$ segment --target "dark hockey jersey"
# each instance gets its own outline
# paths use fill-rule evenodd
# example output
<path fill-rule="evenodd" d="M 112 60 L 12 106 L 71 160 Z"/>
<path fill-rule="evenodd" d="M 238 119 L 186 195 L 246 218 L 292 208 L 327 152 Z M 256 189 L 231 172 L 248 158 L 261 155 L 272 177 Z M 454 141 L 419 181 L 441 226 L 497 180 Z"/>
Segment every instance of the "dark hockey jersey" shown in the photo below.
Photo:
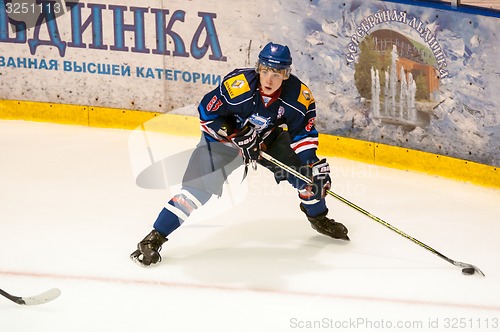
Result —
<path fill-rule="evenodd" d="M 237 69 L 227 75 L 219 86 L 204 96 L 198 107 L 201 129 L 208 141 L 228 142 L 218 133 L 219 129 L 230 121 L 234 121 L 235 130 L 241 129 L 245 124 L 250 123 L 255 126 L 259 134 L 266 144 L 270 144 L 269 140 L 273 140 L 273 134 L 278 126 L 286 125 L 292 140 L 291 146 L 304 163 L 317 161 L 316 152 L 318 144 L 318 133 L 314 126 L 314 121 L 316 116 L 315 101 L 309 88 L 294 75 L 283 81 L 279 98 L 266 107 L 265 103 L 259 91 L 259 76 L 252 67 L 244 69 Z"/>

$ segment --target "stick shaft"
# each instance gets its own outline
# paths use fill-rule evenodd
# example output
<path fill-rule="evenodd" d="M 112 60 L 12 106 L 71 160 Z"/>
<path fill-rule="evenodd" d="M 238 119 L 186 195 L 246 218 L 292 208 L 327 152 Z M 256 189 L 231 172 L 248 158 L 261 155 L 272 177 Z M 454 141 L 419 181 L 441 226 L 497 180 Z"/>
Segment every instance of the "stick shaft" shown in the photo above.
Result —
<path fill-rule="evenodd" d="M 475 269 L 479 273 L 484 276 L 484 273 L 478 268 L 470 264 L 454 261 L 426 244 L 411 236 L 380 218 L 376 216 L 341 196 L 330 190 L 325 191 L 330 195 L 347 205 L 368 217 L 393 231 L 429 251 L 448 262 L 456 266 L 463 267 L 470 267 Z M 312 180 L 285 164 L 274 158 L 265 152 L 261 151 L 261 156 L 265 159 L 274 164 L 308 184 L 312 184 Z"/>
<path fill-rule="evenodd" d="M 24 302 L 22 298 L 20 297 L 14 296 L 8 293 L 1 289 L 0 290 L 0 295 L 1 295 L 14 302 L 18 304 L 24 304 Z"/>

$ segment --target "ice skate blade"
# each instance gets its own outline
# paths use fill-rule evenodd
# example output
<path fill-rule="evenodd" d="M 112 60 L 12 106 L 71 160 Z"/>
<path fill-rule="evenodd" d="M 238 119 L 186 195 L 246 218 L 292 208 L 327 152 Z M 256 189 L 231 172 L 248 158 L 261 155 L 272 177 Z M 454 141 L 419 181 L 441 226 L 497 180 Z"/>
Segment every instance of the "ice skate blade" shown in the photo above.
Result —
<path fill-rule="evenodd" d="M 144 268 L 149 268 L 158 263 L 162 260 L 161 259 L 157 262 L 156 263 L 144 264 L 143 260 L 140 258 L 142 255 L 139 250 L 137 250 L 130 255 L 130 259 L 136 263 L 138 265 Z"/>
<path fill-rule="evenodd" d="M 142 260 L 139 258 L 141 254 L 138 250 L 137 250 L 130 255 L 130 259 L 138 265 L 145 268 L 149 266 L 147 265 L 143 264 Z"/>
<path fill-rule="evenodd" d="M 144 264 L 138 257 L 130 257 L 133 262 L 135 262 L 135 263 L 143 268 L 149 268 L 153 265 L 152 264 L 148 265 Z"/>

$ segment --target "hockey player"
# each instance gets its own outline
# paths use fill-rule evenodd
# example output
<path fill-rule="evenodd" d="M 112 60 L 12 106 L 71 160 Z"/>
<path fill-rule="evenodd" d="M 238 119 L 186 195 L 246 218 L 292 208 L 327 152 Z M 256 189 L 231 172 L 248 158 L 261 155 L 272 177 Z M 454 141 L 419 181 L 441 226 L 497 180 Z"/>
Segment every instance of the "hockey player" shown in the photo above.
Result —
<path fill-rule="evenodd" d="M 325 191 L 330 188 L 331 181 L 329 165 L 325 158 L 320 160 L 316 155 L 318 143 L 318 133 L 314 126 L 316 114 L 315 101 L 309 88 L 291 73 L 292 58 L 288 47 L 281 44 L 269 43 L 260 51 L 255 68 L 237 69 L 227 75 L 219 86 L 204 96 L 198 107 L 202 133 L 202 137 L 190 160 L 184 175 L 181 191 L 170 200 L 159 214 L 153 226 L 153 230 L 137 245 L 137 249 L 131 254 L 131 258 L 142 266 L 148 266 L 161 261 L 160 251 L 168 236 L 188 218 L 192 211 L 199 208 L 207 202 L 212 195 L 221 195 L 224 181 L 231 172 L 243 163 L 255 167 L 258 162 L 273 172 L 277 182 L 286 180 L 297 189 L 300 202 L 300 208 L 316 231 L 336 239 L 349 240 L 347 227 L 327 217 L 328 211 L 325 200 Z M 310 178 L 313 184 L 309 185 L 259 157 L 261 149 L 278 160 L 292 167 Z"/>

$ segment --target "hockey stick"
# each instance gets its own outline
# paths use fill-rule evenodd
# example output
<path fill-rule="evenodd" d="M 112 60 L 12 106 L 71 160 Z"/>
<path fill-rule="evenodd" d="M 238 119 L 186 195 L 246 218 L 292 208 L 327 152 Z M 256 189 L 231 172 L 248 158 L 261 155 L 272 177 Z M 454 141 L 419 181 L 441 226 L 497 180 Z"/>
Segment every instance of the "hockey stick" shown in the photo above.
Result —
<path fill-rule="evenodd" d="M 8 293 L 1 289 L 0 290 L 0 294 L 10 300 L 20 305 L 37 305 L 46 303 L 54 300 L 60 296 L 61 292 L 58 288 L 54 288 L 38 295 L 27 297 L 20 297 L 12 295 Z"/>
<path fill-rule="evenodd" d="M 330 190 L 325 191 L 330 195 L 358 211 L 366 216 L 388 228 L 398 234 L 406 238 L 450 263 L 458 267 L 462 267 L 462 274 L 473 274 L 476 272 L 483 276 L 486 276 L 479 268 L 471 264 L 461 262 L 451 259 L 429 246 L 390 224 L 353 203 Z M 312 184 L 312 180 L 285 164 L 274 158 L 265 152 L 261 151 L 261 157 L 274 164 L 303 181 L 309 184 Z"/>

